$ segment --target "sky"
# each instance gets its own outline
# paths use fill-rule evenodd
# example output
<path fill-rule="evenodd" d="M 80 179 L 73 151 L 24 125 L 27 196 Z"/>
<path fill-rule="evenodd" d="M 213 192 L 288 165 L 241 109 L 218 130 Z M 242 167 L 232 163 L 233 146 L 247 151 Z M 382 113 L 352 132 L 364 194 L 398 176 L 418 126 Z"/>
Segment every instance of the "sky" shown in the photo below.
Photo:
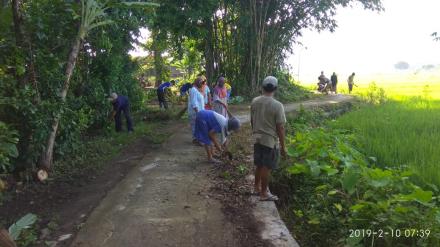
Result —
<path fill-rule="evenodd" d="M 439 17 L 440 5 L 440 0 L 382 0 L 385 10 L 379 13 L 363 9 L 360 5 L 346 8 L 340 8 L 337 12 L 336 18 L 338 25 L 334 33 L 326 31 L 320 33 L 315 30 L 305 30 L 300 40 L 303 45 L 293 45 L 294 52 L 286 62 L 291 68 L 292 73 L 297 81 L 308 83 L 314 83 L 322 70 L 329 77 L 331 73 L 336 72 L 340 77 L 345 78 L 352 72 L 356 72 L 358 80 L 370 81 L 377 77 L 386 76 L 390 77 L 405 74 L 413 74 L 423 66 L 432 64 L 440 67 L 440 42 L 435 42 L 431 36 L 433 32 L 440 32 L 440 21 Z M 405 62 L 409 64 L 408 70 L 396 70 L 395 65 L 400 62 Z M 148 52 L 137 49 L 129 54 L 136 56 L 145 56 Z M 145 40 L 150 35 L 147 29 L 141 29 L 141 41 Z"/>
<path fill-rule="evenodd" d="M 376 76 L 409 73 L 419 70 L 422 66 L 431 64 L 440 66 L 440 42 L 433 41 L 431 34 L 436 31 L 440 32 L 440 24 L 438 11 L 440 10 L 440 0 L 382 0 L 385 10 L 379 13 L 363 9 L 359 6 L 338 9 L 336 19 L 339 27 L 333 33 L 327 31 L 319 33 L 313 30 L 306 30 L 300 40 L 303 45 L 294 45 L 294 55 L 289 57 L 287 62 L 292 68 L 292 72 L 299 81 L 306 82 L 315 82 L 322 70 L 329 77 L 333 71 L 344 78 L 355 71 L 358 78 L 369 80 Z M 394 65 L 403 61 L 411 65 L 407 70 L 397 70 Z"/>

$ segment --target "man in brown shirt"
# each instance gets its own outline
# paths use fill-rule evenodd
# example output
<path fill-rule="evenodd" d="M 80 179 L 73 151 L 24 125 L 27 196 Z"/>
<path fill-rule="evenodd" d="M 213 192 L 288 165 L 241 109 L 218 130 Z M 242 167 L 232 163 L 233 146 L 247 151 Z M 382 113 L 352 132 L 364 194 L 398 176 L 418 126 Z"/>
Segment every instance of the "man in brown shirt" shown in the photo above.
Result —
<path fill-rule="evenodd" d="M 268 189 L 269 178 L 271 170 L 276 169 L 278 165 L 280 153 L 284 158 L 286 154 L 285 143 L 285 132 L 284 125 L 286 121 L 283 104 L 276 100 L 273 97 L 278 85 L 278 82 L 276 78 L 272 76 L 267 76 L 262 83 L 263 95 L 253 99 L 251 106 L 251 121 L 253 133 L 255 138 L 254 151 L 254 164 L 256 165 L 255 178 L 255 192 L 259 194 L 261 201 L 274 201 L 279 200 L 277 196 L 271 194 Z"/>

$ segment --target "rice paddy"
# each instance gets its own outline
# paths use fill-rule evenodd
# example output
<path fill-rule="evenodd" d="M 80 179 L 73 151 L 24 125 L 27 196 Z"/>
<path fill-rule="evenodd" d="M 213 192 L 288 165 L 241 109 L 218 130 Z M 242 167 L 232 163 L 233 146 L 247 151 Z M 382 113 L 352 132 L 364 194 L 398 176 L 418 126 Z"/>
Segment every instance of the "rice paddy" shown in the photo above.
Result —
<path fill-rule="evenodd" d="M 384 89 L 388 99 L 385 103 L 373 105 L 369 104 L 363 105 L 358 109 L 343 116 L 334 122 L 335 127 L 353 130 L 359 138 L 361 147 L 365 153 L 376 157 L 381 165 L 389 167 L 408 168 L 418 174 L 424 181 L 440 186 L 440 102 L 440 82 L 431 83 L 396 83 L 376 84 Z M 361 95 L 366 93 L 368 86 L 362 83 L 356 90 Z"/>

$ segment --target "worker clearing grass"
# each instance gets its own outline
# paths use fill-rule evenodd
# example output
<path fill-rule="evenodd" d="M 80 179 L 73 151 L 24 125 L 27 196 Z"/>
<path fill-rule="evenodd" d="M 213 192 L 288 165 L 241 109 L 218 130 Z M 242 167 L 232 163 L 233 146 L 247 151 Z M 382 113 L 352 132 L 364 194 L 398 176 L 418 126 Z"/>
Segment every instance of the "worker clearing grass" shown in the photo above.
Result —
<path fill-rule="evenodd" d="M 211 110 L 203 110 L 197 113 L 195 125 L 195 136 L 200 143 L 204 146 L 207 154 L 208 162 L 215 164 L 222 163 L 214 157 L 221 156 L 227 152 L 227 136 L 231 133 L 229 132 L 238 131 L 240 127 L 240 123 L 238 119 L 232 116 L 228 110 L 229 119 Z M 220 143 L 217 139 L 217 134 L 220 138 Z M 217 155 L 215 151 L 219 152 Z"/>

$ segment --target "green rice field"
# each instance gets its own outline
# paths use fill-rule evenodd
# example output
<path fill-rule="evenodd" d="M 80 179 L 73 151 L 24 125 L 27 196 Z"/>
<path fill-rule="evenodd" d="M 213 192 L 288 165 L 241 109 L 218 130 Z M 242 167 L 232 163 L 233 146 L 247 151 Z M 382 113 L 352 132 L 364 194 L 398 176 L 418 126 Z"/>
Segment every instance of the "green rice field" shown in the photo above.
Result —
<path fill-rule="evenodd" d="M 343 116 L 334 122 L 335 127 L 353 130 L 359 138 L 361 148 L 368 154 L 377 157 L 380 165 L 391 167 L 406 167 L 419 174 L 421 179 L 434 184 L 440 186 L 440 103 L 440 83 L 387 83 L 383 88 L 388 98 L 385 103 L 373 105 L 369 104 L 363 105 L 358 109 Z M 358 94 L 365 95 L 368 85 L 360 85 L 357 89 Z"/>

